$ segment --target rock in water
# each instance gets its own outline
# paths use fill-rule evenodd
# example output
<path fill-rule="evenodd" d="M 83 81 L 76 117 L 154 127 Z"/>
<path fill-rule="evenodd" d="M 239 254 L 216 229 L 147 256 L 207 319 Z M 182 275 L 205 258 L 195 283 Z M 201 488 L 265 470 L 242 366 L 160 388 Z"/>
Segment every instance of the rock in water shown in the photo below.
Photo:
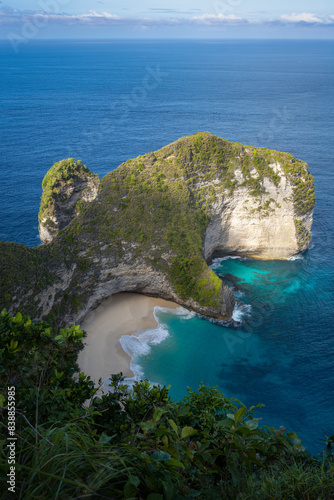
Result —
<path fill-rule="evenodd" d="M 6 307 L 13 312 L 19 309 L 37 319 L 45 318 L 62 326 L 81 321 L 87 313 L 109 296 L 119 292 L 137 292 L 172 300 L 203 315 L 224 319 L 231 318 L 235 302 L 232 292 L 208 266 L 213 257 L 229 254 L 262 258 L 287 258 L 309 247 L 313 211 L 315 203 L 313 179 L 305 163 L 286 153 L 243 146 L 206 133 L 199 133 L 181 139 L 157 151 L 127 161 L 103 178 L 97 190 L 98 181 L 87 168 L 71 160 L 57 163 L 44 178 L 40 219 L 41 226 L 47 229 L 51 243 L 33 249 L 12 243 L 0 243 L 0 307 Z M 46 223 L 49 218 L 55 225 Z"/>
<path fill-rule="evenodd" d="M 226 274 L 221 277 L 225 280 L 227 280 L 236 283 L 238 283 L 244 281 L 244 279 L 238 277 L 231 274 Z"/>

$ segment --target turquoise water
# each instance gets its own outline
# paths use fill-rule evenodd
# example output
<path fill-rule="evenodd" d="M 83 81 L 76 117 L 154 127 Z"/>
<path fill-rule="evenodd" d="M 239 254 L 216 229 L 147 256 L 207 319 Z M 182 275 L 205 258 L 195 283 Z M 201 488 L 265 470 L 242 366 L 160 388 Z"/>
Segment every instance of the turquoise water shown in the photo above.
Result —
<path fill-rule="evenodd" d="M 310 449 L 319 450 L 319 439 L 334 432 L 334 241 L 333 237 L 334 219 L 334 41 L 260 41 L 216 40 L 212 41 L 155 41 L 30 42 L 16 55 L 9 43 L 0 42 L 0 160 L 1 176 L 0 205 L 0 239 L 14 241 L 32 246 L 40 244 L 37 225 L 42 181 L 46 172 L 55 162 L 68 157 L 79 159 L 101 177 L 127 159 L 155 150 L 185 135 L 205 130 L 230 140 L 289 152 L 307 162 L 315 180 L 317 202 L 312 233 L 312 247 L 301 259 L 292 261 L 259 262 L 235 259 L 222 261 L 215 267 L 218 274 L 236 276 L 240 281 L 233 281 L 240 304 L 234 316 L 237 321 L 229 325 L 217 325 L 196 317 L 183 317 L 157 311 L 161 324 L 159 330 L 145 335 L 135 348 L 141 373 L 153 381 L 172 385 L 171 393 L 176 399 L 184 396 L 187 386 L 197 387 L 200 381 L 217 385 L 230 396 L 240 397 L 247 405 L 261 402 L 267 406 L 260 411 L 264 423 L 296 430 Z M 151 90 L 143 92 L 143 83 L 152 70 L 160 72 L 155 86 L 150 79 Z M 150 347 L 147 343 L 162 341 Z"/>
<path fill-rule="evenodd" d="M 284 426 L 291 430 L 297 430 L 304 443 L 315 453 L 322 447 L 318 439 L 333 432 L 333 372 L 334 346 L 331 321 L 333 297 L 333 273 L 329 270 L 317 268 L 315 244 L 305 255 L 294 260 L 266 262 L 239 259 L 217 260 L 212 267 L 221 276 L 228 274 L 238 278 L 228 283 L 234 288 L 238 303 L 232 321 L 228 324 L 215 324 L 199 317 L 186 318 L 158 309 L 156 313 L 160 323 L 170 335 L 158 345 L 152 345 L 149 353 L 136 358 L 136 363 L 149 380 L 162 384 L 172 384 L 171 395 L 178 400 L 185 395 L 187 386 L 197 388 L 200 382 L 210 385 L 216 385 L 229 396 L 237 397 L 249 406 L 259 403 L 267 405 L 258 412 L 264 425 Z M 313 315 L 320 307 L 322 312 L 320 320 L 318 314 Z"/>

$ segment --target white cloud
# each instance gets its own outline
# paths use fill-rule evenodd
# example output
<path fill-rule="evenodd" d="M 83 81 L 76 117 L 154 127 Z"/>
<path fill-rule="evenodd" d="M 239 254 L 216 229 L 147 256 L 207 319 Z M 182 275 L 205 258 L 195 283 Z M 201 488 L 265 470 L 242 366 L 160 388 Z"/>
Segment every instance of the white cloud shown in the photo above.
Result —
<path fill-rule="evenodd" d="M 201 24 L 210 25 L 225 24 L 229 24 L 237 22 L 238 23 L 243 22 L 244 21 L 240 18 L 232 14 L 230 15 L 225 15 L 221 13 L 217 14 L 208 14 L 206 13 L 200 16 L 196 16 L 192 18 L 193 21 Z"/>
<path fill-rule="evenodd" d="M 151 26 L 164 24 L 167 25 L 172 25 L 179 24 L 185 21 L 185 19 L 179 18 L 138 18 L 122 17 L 106 12 L 102 12 L 100 13 L 92 10 L 87 13 L 79 14 L 55 13 L 50 13 L 43 11 L 24 11 L 1 9 L 0 7 L 0 25 L 8 25 L 33 22 L 35 18 L 44 19 L 49 23 L 59 24 L 67 26 L 81 25 L 102 26 L 120 25 L 137 26 Z"/>
<path fill-rule="evenodd" d="M 63 19 L 67 19 L 72 22 L 76 22 L 80 23 L 81 21 L 86 24 L 99 24 L 102 20 L 102 24 L 115 21 L 119 21 L 121 18 L 118 16 L 107 12 L 99 13 L 95 11 L 90 11 L 86 14 L 81 14 L 74 16 L 68 16 L 66 15 L 62 16 L 57 16 L 57 20 L 59 21 L 59 17 Z M 50 21 L 55 20 L 53 15 L 49 15 L 47 16 Z"/>
<path fill-rule="evenodd" d="M 327 22 L 326 21 L 315 15 L 311 13 L 304 13 L 306 12 L 299 14 L 294 13 L 290 15 L 283 15 L 281 16 L 281 20 L 294 23 L 298 23 L 302 22 L 307 23 L 318 23 L 322 24 Z"/>
<path fill-rule="evenodd" d="M 147 17 L 143 18 L 139 17 L 121 17 L 106 11 L 100 12 L 92 10 L 87 13 L 75 14 L 62 13 L 60 12 L 51 13 L 44 11 L 18 10 L 3 5 L 0 9 L 0 26 L 18 25 L 31 22 L 37 19 L 44 19 L 49 23 L 67 26 L 113 26 L 117 25 L 122 26 L 133 26 L 143 28 L 158 26 L 171 26 L 202 25 L 210 27 L 227 26 L 236 26 L 255 25 L 259 27 L 264 26 L 279 26 L 292 24 L 306 26 L 334 26 L 334 15 L 320 16 L 310 13 L 300 13 L 284 14 L 280 18 L 274 19 L 252 19 L 240 18 L 233 14 L 213 14 L 205 13 L 199 16 L 187 17 L 172 17 L 162 16 L 158 18 Z"/>

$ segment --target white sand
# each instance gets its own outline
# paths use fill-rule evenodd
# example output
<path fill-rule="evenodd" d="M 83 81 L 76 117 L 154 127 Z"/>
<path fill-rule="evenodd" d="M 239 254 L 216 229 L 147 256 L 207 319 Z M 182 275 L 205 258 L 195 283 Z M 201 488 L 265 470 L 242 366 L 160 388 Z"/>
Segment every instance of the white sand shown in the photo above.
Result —
<path fill-rule="evenodd" d="M 130 335 L 150 329 L 156 328 L 157 324 L 153 312 L 155 306 L 176 309 L 178 304 L 161 299 L 153 298 L 134 293 L 121 293 L 112 296 L 105 300 L 94 310 L 89 313 L 81 324 L 81 329 L 85 330 L 87 334 L 84 340 L 85 348 L 79 353 L 78 362 L 81 371 L 88 375 L 97 383 L 100 377 L 103 381 L 110 377 L 110 374 L 122 372 L 125 377 L 134 377 L 130 367 L 130 358 L 122 349 L 119 339 L 124 335 Z"/>

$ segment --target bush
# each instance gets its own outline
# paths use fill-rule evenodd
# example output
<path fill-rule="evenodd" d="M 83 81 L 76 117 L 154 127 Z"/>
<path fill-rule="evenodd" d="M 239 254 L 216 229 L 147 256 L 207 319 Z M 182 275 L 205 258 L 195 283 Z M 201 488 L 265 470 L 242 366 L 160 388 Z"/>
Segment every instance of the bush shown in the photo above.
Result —
<path fill-rule="evenodd" d="M 248 409 L 238 400 L 228 398 L 217 389 L 201 384 L 198 391 L 188 390 L 188 394 L 182 401 L 172 402 L 168 394 L 169 387 L 154 387 L 147 381 L 136 382 L 132 391 L 124 384 L 122 374 L 111 375 L 111 392 L 98 398 L 91 380 L 78 370 L 75 360 L 84 333 L 76 326 L 55 332 L 45 323 L 35 323 L 18 313 L 14 318 L 4 310 L 0 315 L 1 387 L 14 386 L 16 394 L 16 498 L 60 499 L 95 498 L 166 500 L 189 498 L 222 499 L 241 499 L 332 498 L 334 483 L 334 465 L 331 447 L 334 436 L 327 440 L 327 452 L 321 461 L 313 458 L 306 452 L 296 434 L 286 432 L 284 428 L 261 427 L 255 413 L 262 405 Z M 0 473 L 5 485 L 8 468 L 7 427 L 7 414 L 11 397 L 4 393 L 0 398 L 2 418 L 0 433 L 1 454 L 0 461 Z M 3 488 L 0 498 L 8 500 L 8 491 Z"/>

